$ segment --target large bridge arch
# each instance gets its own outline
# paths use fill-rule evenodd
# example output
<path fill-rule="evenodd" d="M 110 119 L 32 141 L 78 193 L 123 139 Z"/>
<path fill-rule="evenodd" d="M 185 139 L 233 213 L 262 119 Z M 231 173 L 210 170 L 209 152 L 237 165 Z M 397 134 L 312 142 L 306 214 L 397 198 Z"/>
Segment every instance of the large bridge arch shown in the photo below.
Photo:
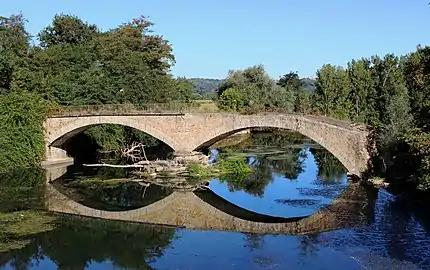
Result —
<path fill-rule="evenodd" d="M 209 128 L 204 132 L 197 134 L 190 143 L 188 151 L 195 151 L 212 144 L 235 133 L 252 128 L 276 128 L 289 130 L 297 132 L 311 139 L 323 147 L 335 156 L 344 166 L 350 173 L 358 175 L 367 169 L 367 163 L 369 159 L 369 154 L 366 147 L 367 139 L 367 133 L 349 128 L 340 126 L 341 121 L 337 125 L 314 118 L 296 115 L 241 115 L 239 116 L 226 114 L 226 115 L 206 121 L 211 123 Z"/>
<path fill-rule="evenodd" d="M 90 117 L 78 117 L 74 118 L 70 117 L 58 118 L 51 118 L 51 121 L 45 122 L 45 141 L 47 156 L 51 156 L 66 155 L 66 153 L 61 153 L 63 144 L 69 139 L 78 134 L 94 126 L 106 124 L 113 124 L 130 127 L 143 132 L 163 142 L 174 150 L 178 148 L 179 144 L 171 137 L 166 133 L 147 122 L 131 117 L 123 116 L 108 117 L 104 116 L 92 116 Z"/>

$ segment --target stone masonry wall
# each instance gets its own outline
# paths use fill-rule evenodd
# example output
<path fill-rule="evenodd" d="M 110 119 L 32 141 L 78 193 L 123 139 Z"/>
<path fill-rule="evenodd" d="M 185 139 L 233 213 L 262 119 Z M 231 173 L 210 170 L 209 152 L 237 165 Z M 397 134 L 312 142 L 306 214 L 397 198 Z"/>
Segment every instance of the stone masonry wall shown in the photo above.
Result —
<path fill-rule="evenodd" d="M 55 158 L 50 154 L 62 152 L 54 149 L 60 149 L 66 140 L 92 126 L 100 124 L 116 124 L 128 126 L 142 131 L 162 141 L 171 147 L 174 151 L 188 153 L 209 145 L 236 132 L 255 127 L 269 127 L 282 128 L 298 132 L 308 137 L 328 150 L 343 164 L 350 173 L 358 175 L 367 169 L 367 163 L 370 156 L 366 148 L 368 132 L 354 127 L 344 122 L 311 116 L 275 114 L 268 114 L 246 115 L 219 113 L 195 113 L 197 114 L 173 115 L 144 115 L 122 116 L 92 116 L 48 118 L 45 123 L 45 141 L 47 152 L 46 160 Z"/>

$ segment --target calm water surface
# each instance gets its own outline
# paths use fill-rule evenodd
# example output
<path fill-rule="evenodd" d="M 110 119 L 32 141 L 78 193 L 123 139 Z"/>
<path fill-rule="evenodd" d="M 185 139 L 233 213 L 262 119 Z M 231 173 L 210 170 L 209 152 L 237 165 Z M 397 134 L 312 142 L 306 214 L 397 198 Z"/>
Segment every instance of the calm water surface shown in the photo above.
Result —
<path fill-rule="evenodd" d="M 345 225 L 339 219 L 339 229 L 305 235 L 270 235 L 220 231 L 197 230 L 104 220 L 57 214 L 54 228 L 34 235 L 24 235 L 16 239 L 11 235 L 0 233 L 0 269 L 239 269 L 430 269 L 430 223 L 429 214 L 406 201 L 400 201 L 385 191 L 370 190 L 362 195 L 369 210 L 345 213 L 345 220 L 355 220 L 348 215 L 362 215 L 365 222 Z M 224 156 L 240 156 L 256 170 L 253 174 L 244 178 L 230 176 L 212 180 L 208 185 L 214 193 L 241 208 L 260 214 L 286 218 L 312 215 L 321 209 L 328 206 L 349 187 L 344 169 L 330 154 L 306 141 L 261 134 L 234 147 L 227 147 L 212 151 L 214 159 Z M 53 184 L 61 191 L 83 204 L 96 209 L 123 211 L 144 207 L 169 195 L 172 191 L 167 188 L 151 187 L 142 200 L 142 188 L 134 183 L 94 189 L 73 189 L 64 185 L 91 175 L 109 179 L 128 176 L 124 170 L 93 169 L 84 171 L 78 167 L 71 167 L 61 181 Z M 27 209 L 44 209 L 44 187 L 38 185 L 35 179 L 45 177 L 39 171 L 17 173 L 0 178 L 0 211 L 4 213 Z M 7 245 L 17 239 L 23 242 L 19 246 Z"/>

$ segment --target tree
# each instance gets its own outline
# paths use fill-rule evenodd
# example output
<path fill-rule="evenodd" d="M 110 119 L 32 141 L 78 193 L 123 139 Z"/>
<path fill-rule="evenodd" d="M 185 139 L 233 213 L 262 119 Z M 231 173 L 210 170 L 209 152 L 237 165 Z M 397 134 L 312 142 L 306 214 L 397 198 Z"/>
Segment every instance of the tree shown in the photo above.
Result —
<path fill-rule="evenodd" d="M 375 109 L 377 112 L 380 122 L 385 125 L 391 122 L 391 116 L 388 114 L 390 103 L 393 97 L 398 96 L 402 98 L 408 96 L 408 90 L 406 87 L 400 63 L 400 59 L 392 54 L 388 54 L 382 59 L 376 56 L 372 57 L 373 71 L 375 91 L 374 96 L 376 105 Z"/>
<path fill-rule="evenodd" d="M 244 106 L 247 110 L 256 111 L 262 110 L 266 108 L 277 108 L 281 107 L 285 109 L 291 108 L 293 102 L 289 93 L 283 88 L 277 85 L 275 81 L 270 78 L 262 65 L 256 65 L 243 70 L 231 70 L 225 80 L 218 89 L 218 94 L 221 99 L 223 92 L 231 88 L 235 89 L 243 93 L 244 97 Z"/>
<path fill-rule="evenodd" d="M 351 104 L 351 109 L 350 118 L 357 122 L 367 122 L 368 118 L 374 117 L 374 112 L 373 103 L 370 97 L 373 92 L 374 83 L 372 73 L 371 64 L 370 60 L 364 58 L 357 61 L 353 60 L 348 63 L 348 68 L 347 70 L 349 82 L 349 94 L 348 98 Z"/>
<path fill-rule="evenodd" d="M 159 74 L 167 74 L 170 70 L 171 66 L 175 63 L 175 58 L 172 52 L 173 50 L 168 41 L 161 36 L 152 34 L 151 28 L 154 24 L 148 20 L 143 15 L 127 23 L 120 26 L 115 29 L 101 35 L 100 40 L 102 46 L 101 51 L 102 55 L 107 59 L 125 59 L 122 57 L 132 56 L 136 58 L 139 63 L 143 63 L 151 69 Z"/>
<path fill-rule="evenodd" d="M 350 103 L 348 99 L 348 84 L 346 71 L 342 67 L 337 67 L 327 64 L 328 65 L 323 65 L 321 69 L 317 71 L 316 89 L 312 97 L 312 103 L 314 108 L 315 108 L 325 115 L 336 117 L 342 119 L 347 119 L 349 114 Z"/>
<path fill-rule="evenodd" d="M 21 13 L 17 15 L 13 15 L 8 18 L 0 17 L 0 94 L 6 92 L 11 91 L 14 79 L 19 70 L 26 66 L 29 47 L 29 35 L 25 29 L 25 20 Z"/>
<path fill-rule="evenodd" d="M 430 47 L 428 46 L 424 47 L 418 46 L 416 51 L 407 55 L 404 59 L 403 69 L 407 87 L 409 91 L 410 102 L 411 106 L 411 111 L 414 117 L 414 119 L 418 127 L 423 128 L 425 131 L 430 132 L 430 98 Z"/>
<path fill-rule="evenodd" d="M 301 87 L 303 85 L 301 81 L 297 72 L 294 72 L 290 71 L 290 72 L 286 74 L 281 77 L 280 78 L 277 83 L 279 85 L 282 87 L 292 87 L 293 89 L 297 89 Z"/>
<path fill-rule="evenodd" d="M 89 41 L 93 39 L 99 32 L 96 25 L 92 25 L 84 22 L 76 16 L 61 14 L 55 16 L 53 20 L 52 25 L 48 26 L 41 31 L 38 35 L 40 42 L 41 46 L 45 48 L 56 45 L 68 45 L 84 43 Z"/>
<path fill-rule="evenodd" d="M 12 92 L 7 95 L 0 96 L 0 147 L 3 151 L 0 151 L 0 171 L 3 172 L 18 167 L 27 167 L 39 164 L 43 157 L 45 144 L 43 130 L 43 123 L 51 105 L 41 98 L 37 94 L 33 94 L 23 91 L 18 92 Z"/>
<path fill-rule="evenodd" d="M 293 110 L 296 112 L 303 113 L 308 112 L 310 108 L 309 99 L 309 94 L 306 90 L 304 86 L 303 80 L 301 80 L 296 72 L 289 72 L 281 77 L 278 81 L 277 84 L 286 90 L 286 95 L 290 95 L 290 103 L 292 100 L 293 106 Z"/>
<path fill-rule="evenodd" d="M 219 108 L 222 110 L 235 112 L 240 111 L 244 108 L 245 100 L 244 93 L 238 90 L 231 88 L 229 88 L 222 93 L 219 99 Z"/>

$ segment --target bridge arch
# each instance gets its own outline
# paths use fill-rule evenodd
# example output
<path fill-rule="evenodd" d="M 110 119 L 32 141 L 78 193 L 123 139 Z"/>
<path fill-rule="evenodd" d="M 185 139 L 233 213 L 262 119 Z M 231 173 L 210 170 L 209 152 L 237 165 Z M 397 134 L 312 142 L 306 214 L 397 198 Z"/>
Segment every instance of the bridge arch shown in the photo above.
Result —
<path fill-rule="evenodd" d="M 307 137 L 320 145 L 336 157 L 349 172 L 358 175 L 366 168 L 367 153 L 362 149 L 365 149 L 365 141 L 367 140 L 362 138 L 362 133 L 335 126 L 322 122 L 313 121 L 299 116 L 278 116 L 278 118 L 268 118 L 274 121 L 268 121 L 267 117 L 261 117 L 257 115 L 255 116 L 243 116 L 239 119 L 224 122 L 233 124 L 219 124 L 216 128 L 208 129 L 206 133 L 201 133 L 199 137 L 195 139 L 190 146 L 190 150 L 196 151 L 209 146 L 218 141 L 238 132 L 254 128 L 274 128 L 288 130 L 297 132 Z M 356 155 L 362 155 L 358 160 Z"/>
<path fill-rule="evenodd" d="M 45 128 L 46 137 L 45 140 L 47 146 L 50 147 L 61 148 L 66 141 L 76 135 L 92 127 L 105 124 L 113 124 L 130 127 L 143 132 L 159 140 L 167 145 L 174 150 L 180 145 L 171 137 L 157 128 L 145 122 L 139 121 L 133 118 L 118 116 L 116 117 L 93 117 L 69 118 L 63 122 L 64 124 L 54 129 Z"/>

